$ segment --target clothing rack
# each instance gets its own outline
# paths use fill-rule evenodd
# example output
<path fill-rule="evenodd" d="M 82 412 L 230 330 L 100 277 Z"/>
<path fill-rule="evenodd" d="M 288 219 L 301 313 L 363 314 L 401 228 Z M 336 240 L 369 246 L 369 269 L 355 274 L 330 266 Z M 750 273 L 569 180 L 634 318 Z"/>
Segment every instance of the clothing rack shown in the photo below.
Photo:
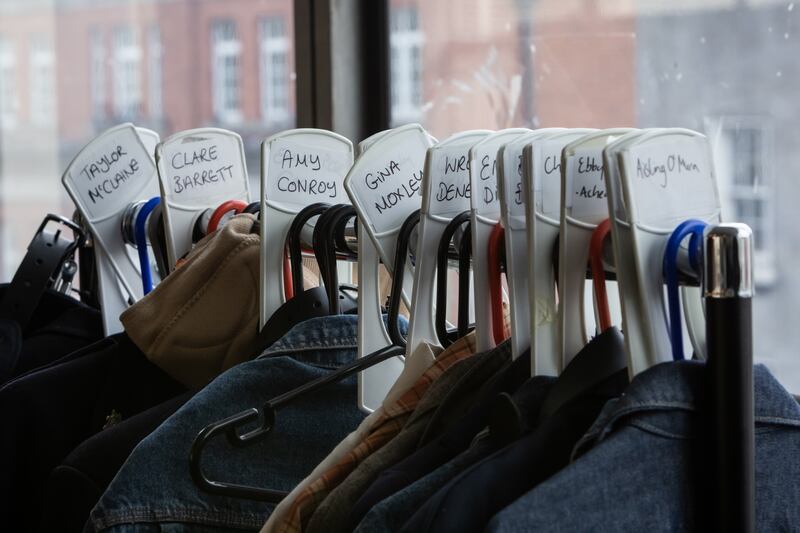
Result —
<path fill-rule="evenodd" d="M 711 229 L 706 239 L 704 287 L 707 318 L 708 357 L 710 404 L 709 409 L 713 459 L 710 463 L 714 469 L 714 488 L 713 522 L 717 531 L 749 533 L 755 531 L 755 459 L 752 330 L 753 265 L 752 254 L 752 231 L 744 224 L 723 224 Z"/>

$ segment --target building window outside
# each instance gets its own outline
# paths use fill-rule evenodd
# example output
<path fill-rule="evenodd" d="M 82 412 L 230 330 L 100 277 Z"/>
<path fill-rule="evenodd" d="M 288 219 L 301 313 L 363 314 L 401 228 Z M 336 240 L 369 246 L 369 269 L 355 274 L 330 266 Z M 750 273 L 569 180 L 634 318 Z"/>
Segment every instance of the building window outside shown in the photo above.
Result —
<path fill-rule="evenodd" d="M 163 50 L 161 40 L 161 34 L 159 26 L 152 26 L 148 29 L 147 38 L 148 60 L 148 104 L 150 117 L 157 120 L 162 118 L 163 114 L 163 99 L 162 95 L 163 87 Z"/>
<path fill-rule="evenodd" d="M 242 120 L 241 105 L 241 85 L 240 68 L 241 44 L 236 33 L 235 22 L 226 20 L 215 22 L 212 27 L 212 81 L 213 109 L 215 117 L 223 123 L 237 123 Z"/>
<path fill-rule="evenodd" d="M 772 169 L 771 162 L 774 158 L 771 122 L 768 117 L 750 116 L 722 117 L 716 125 L 716 130 L 712 135 L 715 163 L 725 219 L 746 223 L 752 228 L 754 240 L 754 275 L 756 283 L 761 286 L 774 285 L 777 277 L 774 234 L 776 226 Z"/>
<path fill-rule="evenodd" d="M 120 28 L 114 33 L 113 42 L 113 62 L 114 112 L 116 117 L 122 119 L 133 119 L 138 117 L 141 111 L 142 97 L 141 68 L 142 55 L 136 34 L 131 27 Z"/>
<path fill-rule="evenodd" d="M 260 92 L 261 114 L 265 123 L 273 125 L 287 122 L 290 117 L 288 40 L 286 33 L 286 25 L 283 17 L 267 17 L 259 23 L 260 49 Z"/>
<path fill-rule="evenodd" d="M 54 53 L 51 45 L 45 38 L 37 37 L 30 42 L 30 115 L 32 123 L 41 126 L 53 125 L 55 121 L 55 63 Z"/>
<path fill-rule="evenodd" d="M 16 65 L 16 58 L 14 45 L 4 38 L 0 37 L 0 126 L 4 129 L 10 129 L 16 126 L 17 122 L 17 113 L 19 105 L 17 92 Z"/>
<path fill-rule="evenodd" d="M 92 118 L 96 120 L 105 118 L 107 110 L 107 104 L 106 85 L 107 81 L 106 74 L 106 50 L 103 33 L 100 30 L 94 29 L 90 33 L 90 91 Z"/>
<path fill-rule="evenodd" d="M 390 38 L 391 98 L 391 114 L 393 123 L 397 124 L 419 120 L 421 116 L 422 100 L 422 53 L 423 35 L 419 26 L 418 9 L 414 6 L 398 7 L 391 11 L 390 20 L 391 29 Z"/>

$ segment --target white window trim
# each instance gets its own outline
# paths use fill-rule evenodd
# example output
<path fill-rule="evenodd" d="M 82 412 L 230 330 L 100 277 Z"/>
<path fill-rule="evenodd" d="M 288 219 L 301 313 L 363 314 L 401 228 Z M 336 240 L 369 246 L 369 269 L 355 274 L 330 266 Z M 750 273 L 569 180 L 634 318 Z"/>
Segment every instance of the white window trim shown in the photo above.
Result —
<path fill-rule="evenodd" d="M 390 34 L 390 47 L 393 53 L 392 57 L 398 63 L 390 68 L 399 75 L 392 77 L 391 82 L 397 95 L 397 103 L 392 102 L 391 114 L 393 123 L 399 123 L 417 121 L 422 118 L 421 101 L 418 105 L 413 102 L 414 83 L 413 74 L 415 67 L 412 63 L 413 50 L 417 49 L 419 53 L 419 61 L 416 67 L 419 72 L 419 83 L 422 84 L 422 49 L 424 42 L 424 36 L 422 31 L 418 26 L 413 29 L 392 30 Z M 403 9 L 417 9 L 414 7 L 404 7 Z M 422 94 L 423 87 L 419 87 L 420 94 Z"/>
<path fill-rule="evenodd" d="M 212 103 L 214 116 L 223 123 L 230 124 L 237 124 L 242 122 L 243 118 L 241 106 L 241 84 L 242 80 L 241 71 L 241 56 L 242 46 L 235 28 L 235 22 L 228 20 L 219 20 L 212 23 L 211 30 L 211 49 Z M 237 91 L 237 106 L 234 110 L 226 108 L 225 95 L 225 81 L 223 73 L 220 71 L 223 60 L 229 57 L 235 57 L 237 62 L 235 91 Z M 234 24 L 234 34 L 233 38 L 219 36 L 217 29 L 224 24 Z"/>
<path fill-rule="evenodd" d="M 260 68 L 260 102 L 262 119 L 268 124 L 277 124 L 284 123 L 290 119 L 291 115 L 290 109 L 289 80 L 289 43 L 286 33 L 280 36 L 267 35 L 268 22 L 275 17 L 268 17 L 261 21 L 259 30 L 260 52 L 259 60 Z M 275 98 L 273 92 L 274 82 L 274 75 L 271 71 L 271 57 L 278 54 L 284 55 L 286 70 L 286 78 L 284 82 L 286 86 L 286 102 L 284 106 L 273 106 Z"/>
<path fill-rule="evenodd" d="M 706 120 L 707 126 L 714 149 L 715 167 L 725 221 L 748 221 L 738 220 L 740 216 L 735 209 L 737 201 L 762 202 L 762 208 L 759 223 L 758 241 L 754 250 L 754 280 L 758 286 L 767 287 L 774 285 L 778 280 L 775 231 L 777 227 L 775 208 L 775 190 L 773 170 L 774 144 L 772 120 L 766 116 L 742 115 L 731 115 Z M 737 128 L 761 131 L 760 179 L 756 187 L 733 183 L 733 175 L 728 172 L 733 166 L 727 161 L 735 156 L 729 147 L 723 144 L 728 142 L 727 137 Z"/>
<path fill-rule="evenodd" d="M 142 52 L 139 37 L 136 30 L 130 27 L 117 29 L 114 35 L 113 46 L 113 55 L 114 113 L 117 118 L 134 118 L 141 112 L 142 98 Z M 120 36 L 123 31 L 131 33 L 131 42 L 120 44 Z"/>
<path fill-rule="evenodd" d="M 15 128 L 18 122 L 19 100 L 17 88 L 17 77 L 16 48 L 13 43 L 0 38 L 0 79 L 0 83 L 9 85 L 4 86 L 0 92 L 0 97 L 4 101 L 0 101 L 0 127 L 7 130 Z M 10 103 L 5 97 L 3 92 L 7 92 L 10 96 Z"/>
<path fill-rule="evenodd" d="M 30 118 L 33 123 L 40 126 L 49 126 L 55 123 L 56 113 L 55 90 L 55 59 L 52 47 L 47 41 L 31 41 L 29 77 L 30 75 Z M 39 80 L 38 76 L 44 77 Z"/>

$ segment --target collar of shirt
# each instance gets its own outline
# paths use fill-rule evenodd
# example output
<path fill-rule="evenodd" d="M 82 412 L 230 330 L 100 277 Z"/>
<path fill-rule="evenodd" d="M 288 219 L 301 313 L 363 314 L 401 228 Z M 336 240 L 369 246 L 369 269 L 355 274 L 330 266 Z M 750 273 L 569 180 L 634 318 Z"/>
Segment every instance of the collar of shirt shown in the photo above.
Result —
<path fill-rule="evenodd" d="M 618 424 L 634 423 L 637 415 L 657 412 L 696 411 L 707 389 L 706 364 L 698 361 L 680 361 L 659 364 L 637 375 L 621 396 L 607 403 L 595 422 L 574 449 L 573 459 L 581 455 L 610 435 Z M 764 365 L 758 364 L 753 368 L 755 421 L 757 425 L 778 425 L 800 427 L 800 404 L 785 390 Z M 689 434 L 690 428 L 674 417 L 659 417 L 657 423 L 663 426 L 657 429 L 674 434 Z M 652 419 L 648 419 L 649 425 L 656 422 Z"/>

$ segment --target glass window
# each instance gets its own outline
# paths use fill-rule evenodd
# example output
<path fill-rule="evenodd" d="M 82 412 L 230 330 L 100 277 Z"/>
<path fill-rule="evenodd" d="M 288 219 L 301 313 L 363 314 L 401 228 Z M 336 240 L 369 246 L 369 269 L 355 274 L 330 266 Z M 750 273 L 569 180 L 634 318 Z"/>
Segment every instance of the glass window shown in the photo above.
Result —
<path fill-rule="evenodd" d="M 589 2 L 566 0 L 391 0 L 392 123 L 418 121 L 440 140 L 463 129 L 523 127 L 686 127 L 708 134 L 714 152 L 725 221 L 743 221 L 754 228 L 756 243 L 755 277 L 759 291 L 754 303 L 755 347 L 758 360 L 769 364 L 782 381 L 800 391 L 800 361 L 794 353 L 800 342 L 800 328 L 788 328 L 774 317 L 800 317 L 800 279 L 794 274 L 800 261 L 800 217 L 792 201 L 800 195 L 798 133 L 795 123 L 800 114 L 798 57 L 800 53 L 800 5 L 791 0 L 616 0 Z"/>
<path fill-rule="evenodd" d="M 147 38 L 148 70 L 148 105 L 149 115 L 151 119 L 157 121 L 161 119 L 163 114 L 162 91 L 162 49 L 160 28 L 155 24 L 148 29 Z"/>
<path fill-rule="evenodd" d="M 0 125 L 4 129 L 11 129 L 17 124 L 17 115 L 19 104 L 17 89 L 17 78 L 16 49 L 13 43 L 0 35 Z"/>
<path fill-rule="evenodd" d="M 268 124 L 284 124 L 290 118 L 289 69 L 289 40 L 286 30 L 286 21 L 281 17 L 269 16 L 260 21 L 260 84 L 261 109 L 263 120 Z"/>
<path fill-rule="evenodd" d="M 42 126 L 52 125 L 55 119 L 54 76 L 54 58 L 52 46 L 45 37 L 37 36 L 32 39 L 30 45 L 30 118 L 33 123 Z"/>
<path fill-rule="evenodd" d="M 240 83 L 240 56 L 242 48 L 237 36 L 235 22 L 227 20 L 214 22 L 212 29 L 212 82 L 214 114 L 222 123 L 235 124 L 241 120 Z"/>
<path fill-rule="evenodd" d="M 142 54 L 137 33 L 134 29 L 128 26 L 123 26 L 116 29 L 113 34 L 113 108 L 116 120 L 136 120 L 141 112 L 142 104 Z"/>
<path fill-rule="evenodd" d="M 90 29 L 89 44 L 89 56 L 90 64 L 89 68 L 91 108 L 93 118 L 100 120 L 106 117 L 107 111 L 107 72 L 106 45 L 103 32 L 97 28 Z"/>
<path fill-rule="evenodd" d="M 394 9 L 390 13 L 391 34 L 390 32 L 391 108 L 393 124 L 415 121 L 421 119 L 422 105 L 422 56 L 421 49 L 423 41 L 423 35 L 418 24 L 417 5 L 405 5 Z"/>
<path fill-rule="evenodd" d="M 71 216 L 74 209 L 59 178 L 78 150 L 100 132 L 125 120 L 155 130 L 164 138 L 180 130 L 211 126 L 227 127 L 243 135 L 252 190 L 258 191 L 259 145 L 265 137 L 295 124 L 293 29 L 293 4 L 292 0 L 172 0 L 58 1 L 0 0 L 0 282 L 10 281 L 42 217 L 49 212 Z M 261 20 L 281 20 L 283 56 L 275 60 L 272 103 L 284 112 L 282 121 L 266 120 L 262 106 L 260 39 Z M 214 26 L 219 21 L 229 22 L 228 26 Z"/>

